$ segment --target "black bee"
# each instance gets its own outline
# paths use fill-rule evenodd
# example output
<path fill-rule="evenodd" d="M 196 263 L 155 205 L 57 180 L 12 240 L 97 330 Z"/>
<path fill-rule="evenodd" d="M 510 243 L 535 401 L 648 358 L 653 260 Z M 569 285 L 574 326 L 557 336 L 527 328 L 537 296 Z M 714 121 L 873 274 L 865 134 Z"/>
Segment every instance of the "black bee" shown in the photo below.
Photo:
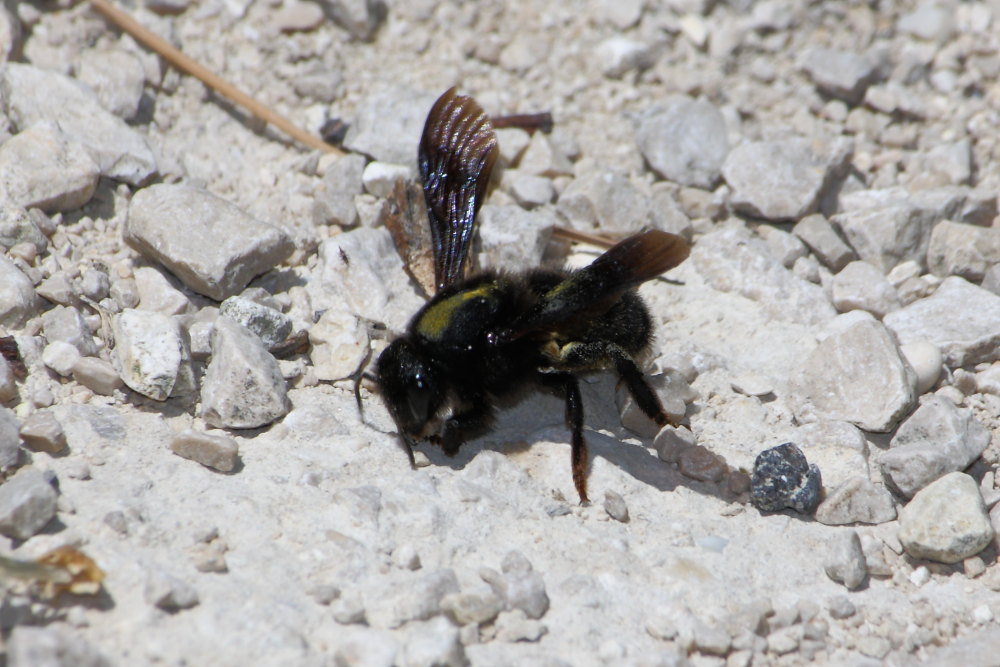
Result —
<path fill-rule="evenodd" d="M 440 96 L 428 115 L 419 148 L 419 164 L 431 231 L 437 293 L 412 319 L 405 334 L 391 343 L 380 355 L 375 369 L 379 388 L 413 464 L 413 445 L 422 439 L 441 446 L 447 455 L 454 456 L 466 437 L 491 425 L 496 400 L 531 384 L 565 396 L 566 421 L 572 433 L 572 477 L 581 502 L 587 502 L 586 477 L 588 454 L 583 434 L 583 407 L 576 372 L 612 368 L 623 380 L 641 409 L 660 426 L 672 423 L 633 359 L 651 343 L 652 323 L 646 307 L 634 288 L 679 264 L 688 256 L 689 246 L 681 237 L 661 231 L 643 231 L 618 243 L 585 268 L 573 272 L 537 269 L 524 273 L 486 271 L 465 278 L 465 267 L 476 219 L 498 151 L 490 119 L 472 98 L 458 95 L 454 87 Z"/>

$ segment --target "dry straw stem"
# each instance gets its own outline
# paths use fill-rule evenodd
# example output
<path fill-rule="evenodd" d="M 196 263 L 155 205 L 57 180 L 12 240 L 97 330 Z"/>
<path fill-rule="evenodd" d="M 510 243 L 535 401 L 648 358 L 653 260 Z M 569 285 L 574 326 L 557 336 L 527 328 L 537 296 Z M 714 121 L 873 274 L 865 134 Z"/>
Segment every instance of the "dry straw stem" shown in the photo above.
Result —
<path fill-rule="evenodd" d="M 89 0 L 91 6 L 107 19 L 141 43 L 164 58 L 168 63 L 179 70 L 195 77 L 220 94 L 246 109 L 255 116 L 276 127 L 292 138 L 309 147 L 330 153 L 343 154 L 342 150 L 325 142 L 294 124 L 268 107 L 239 90 L 192 59 L 140 24 L 127 14 L 113 5 L 107 0 Z"/>
<path fill-rule="evenodd" d="M 342 154 L 342 150 L 305 131 L 271 109 L 238 89 L 183 53 L 106 0 L 89 0 L 91 6 L 119 28 L 162 57 L 171 65 L 179 70 L 195 77 L 220 94 L 245 108 L 255 116 L 276 127 L 308 147 L 331 153 Z M 610 247 L 614 242 L 603 237 L 560 227 L 554 230 L 554 234 L 567 240 L 588 243 L 601 247 Z M 546 113 L 520 115 L 495 119 L 500 125 L 519 125 L 518 121 L 528 120 L 532 126 L 551 126 L 551 116 Z"/>

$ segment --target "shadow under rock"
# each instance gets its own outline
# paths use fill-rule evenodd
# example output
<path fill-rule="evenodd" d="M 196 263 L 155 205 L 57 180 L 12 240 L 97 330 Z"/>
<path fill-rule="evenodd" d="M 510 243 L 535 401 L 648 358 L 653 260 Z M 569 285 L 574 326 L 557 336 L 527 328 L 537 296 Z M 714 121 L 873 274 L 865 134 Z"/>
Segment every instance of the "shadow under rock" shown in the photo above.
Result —
<path fill-rule="evenodd" d="M 85 217 L 95 220 L 112 220 L 115 216 L 118 199 L 116 192 L 120 184 L 118 181 L 102 176 L 99 180 L 91 199 L 81 207 L 64 213 L 62 225 L 67 226 L 75 224 Z M 128 205 L 126 200 L 122 205 Z"/>

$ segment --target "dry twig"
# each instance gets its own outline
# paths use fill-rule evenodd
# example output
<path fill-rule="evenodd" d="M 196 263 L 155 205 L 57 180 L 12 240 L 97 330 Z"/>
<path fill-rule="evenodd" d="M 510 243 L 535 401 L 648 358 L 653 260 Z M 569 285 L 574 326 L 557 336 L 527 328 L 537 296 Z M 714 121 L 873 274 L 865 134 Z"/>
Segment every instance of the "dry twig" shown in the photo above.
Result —
<path fill-rule="evenodd" d="M 162 57 L 171 65 L 179 70 L 195 77 L 223 96 L 248 110 L 251 114 L 276 127 L 292 138 L 311 148 L 332 153 L 344 153 L 341 149 L 326 143 L 319 138 L 304 130 L 252 97 L 244 93 L 191 58 L 136 21 L 126 13 L 116 7 L 108 0 L 89 0 L 92 7 L 119 28 Z"/>

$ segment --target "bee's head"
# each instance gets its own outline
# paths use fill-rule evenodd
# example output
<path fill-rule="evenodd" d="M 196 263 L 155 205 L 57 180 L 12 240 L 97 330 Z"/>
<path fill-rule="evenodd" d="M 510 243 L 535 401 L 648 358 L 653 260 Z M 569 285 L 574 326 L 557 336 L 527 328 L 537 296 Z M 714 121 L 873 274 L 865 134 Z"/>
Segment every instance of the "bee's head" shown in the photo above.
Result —
<path fill-rule="evenodd" d="M 379 356 L 376 370 L 380 392 L 390 412 L 403 435 L 421 438 L 427 436 L 426 429 L 433 422 L 446 396 L 447 380 L 440 369 L 433 364 L 418 348 L 404 337 L 390 344 Z"/>

